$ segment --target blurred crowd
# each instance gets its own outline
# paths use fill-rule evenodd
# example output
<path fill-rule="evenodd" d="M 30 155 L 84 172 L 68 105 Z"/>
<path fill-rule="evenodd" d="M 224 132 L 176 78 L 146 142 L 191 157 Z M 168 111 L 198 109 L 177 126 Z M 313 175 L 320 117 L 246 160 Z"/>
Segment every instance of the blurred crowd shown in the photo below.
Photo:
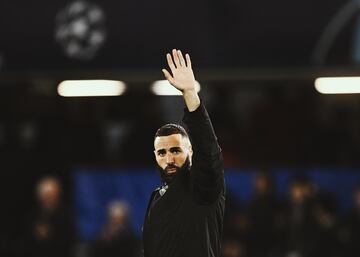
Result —
<path fill-rule="evenodd" d="M 76 228 L 76 224 L 75 215 L 69 205 L 65 205 L 62 199 L 62 187 L 59 178 L 49 176 L 44 178 L 39 181 L 36 187 L 36 194 L 37 206 L 27 215 L 26 227 L 18 240 L 17 245 L 18 249 L 11 249 L 20 256 L 53 257 L 68 257 L 77 256 L 100 257 L 113 257 L 118 256 L 134 257 L 140 255 L 140 242 L 129 227 L 129 206 L 124 202 L 119 200 L 115 200 L 109 203 L 107 210 L 105 210 L 107 217 L 96 239 L 84 248 L 80 242 Z"/>
<path fill-rule="evenodd" d="M 223 251 L 223 257 L 333 257 L 351 257 L 360 256 L 360 186 L 353 191 L 353 209 L 345 215 L 340 215 L 335 196 L 330 192 L 322 192 L 318 190 L 316 185 L 305 177 L 300 177 L 293 180 L 289 187 L 288 194 L 285 201 L 277 198 L 275 186 L 271 177 L 263 172 L 255 176 L 253 186 L 255 194 L 249 203 L 242 205 L 228 193 L 226 225 L 224 230 Z"/>
<path fill-rule="evenodd" d="M 227 201 L 223 239 L 222 257 L 351 257 L 360 256 L 360 186 L 353 191 L 353 208 L 345 214 L 340 214 L 336 199 L 331 192 L 321 192 L 313 182 L 304 177 L 293 179 L 289 187 L 287 196 L 279 198 L 271 174 L 262 172 L 255 175 L 253 181 L 253 197 L 249 202 L 243 203 L 229 191 Z M 128 204 L 121 199 L 110 202 L 106 210 L 106 219 L 95 239 L 85 244 L 80 243 L 74 213 L 69 204 L 65 204 L 61 181 L 56 177 L 48 176 L 38 181 L 35 190 L 37 204 L 32 211 L 26 214 L 26 222 L 27 226 L 17 240 L 16 248 L 11 251 L 19 256 L 56 257 L 141 257 L 141 239 L 137 237 L 130 227 L 131 214 Z"/>

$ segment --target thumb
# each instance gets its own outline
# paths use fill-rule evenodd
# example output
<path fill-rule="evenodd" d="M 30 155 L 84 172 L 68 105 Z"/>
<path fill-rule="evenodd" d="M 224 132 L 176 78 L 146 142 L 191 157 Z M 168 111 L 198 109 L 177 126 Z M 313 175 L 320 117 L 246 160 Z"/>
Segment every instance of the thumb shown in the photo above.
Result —
<path fill-rule="evenodd" d="M 162 71 L 166 79 L 173 85 L 174 84 L 174 80 L 170 73 L 165 69 L 162 69 Z"/>

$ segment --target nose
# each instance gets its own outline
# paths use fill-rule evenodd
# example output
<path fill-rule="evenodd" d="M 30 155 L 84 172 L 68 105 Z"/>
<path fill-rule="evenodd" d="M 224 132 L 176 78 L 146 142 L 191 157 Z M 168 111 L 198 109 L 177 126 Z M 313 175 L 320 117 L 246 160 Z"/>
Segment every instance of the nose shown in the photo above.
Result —
<path fill-rule="evenodd" d="M 166 160 L 167 164 L 173 164 L 175 162 L 174 159 L 173 155 L 170 153 L 168 155 L 167 153 Z"/>

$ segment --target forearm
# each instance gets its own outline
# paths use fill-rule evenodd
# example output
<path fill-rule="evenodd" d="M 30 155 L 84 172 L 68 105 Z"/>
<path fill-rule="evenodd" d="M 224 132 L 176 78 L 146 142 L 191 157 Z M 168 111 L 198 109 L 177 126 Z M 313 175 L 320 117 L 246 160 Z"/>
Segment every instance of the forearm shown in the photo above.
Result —
<path fill-rule="evenodd" d="M 219 195 L 223 188 L 223 177 L 224 173 L 223 168 L 223 160 L 220 146 L 219 145 L 209 116 L 204 105 L 200 102 L 198 108 L 192 112 L 186 109 L 183 121 L 187 125 L 193 148 L 194 153 L 193 156 L 192 176 L 194 180 L 194 191 L 197 197 L 197 201 L 205 204 L 213 202 Z"/>
<path fill-rule="evenodd" d="M 183 120 L 186 125 L 187 125 L 191 139 L 194 151 L 198 154 L 208 157 L 220 154 L 221 152 L 220 148 L 218 144 L 216 136 L 209 116 L 204 105 L 200 103 L 200 99 L 197 108 L 193 111 L 190 110 L 186 111 Z"/>

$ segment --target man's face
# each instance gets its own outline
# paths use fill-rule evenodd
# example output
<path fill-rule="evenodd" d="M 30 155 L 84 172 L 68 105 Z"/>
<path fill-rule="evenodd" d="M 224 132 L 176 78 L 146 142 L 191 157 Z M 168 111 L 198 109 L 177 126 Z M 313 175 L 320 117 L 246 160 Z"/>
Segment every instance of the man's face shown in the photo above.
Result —
<path fill-rule="evenodd" d="M 154 146 L 155 150 L 154 151 L 156 159 L 158 165 L 164 172 L 166 176 L 173 176 L 185 163 L 188 157 L 191 166 L 192 150 L 190 141 L 188 138 L 184 137 L 180 134 L 172 134 L 174 135 L 156 137 L 154 142 Z"/>
<path fill-rule="evenodd" d="M 293 184 L 290 189 L 290 197 L 293 203 L 298 204 L 300 204 L 304 202 L 306 198 L 305 190 L 303 185 L 301 184 Z"/>

